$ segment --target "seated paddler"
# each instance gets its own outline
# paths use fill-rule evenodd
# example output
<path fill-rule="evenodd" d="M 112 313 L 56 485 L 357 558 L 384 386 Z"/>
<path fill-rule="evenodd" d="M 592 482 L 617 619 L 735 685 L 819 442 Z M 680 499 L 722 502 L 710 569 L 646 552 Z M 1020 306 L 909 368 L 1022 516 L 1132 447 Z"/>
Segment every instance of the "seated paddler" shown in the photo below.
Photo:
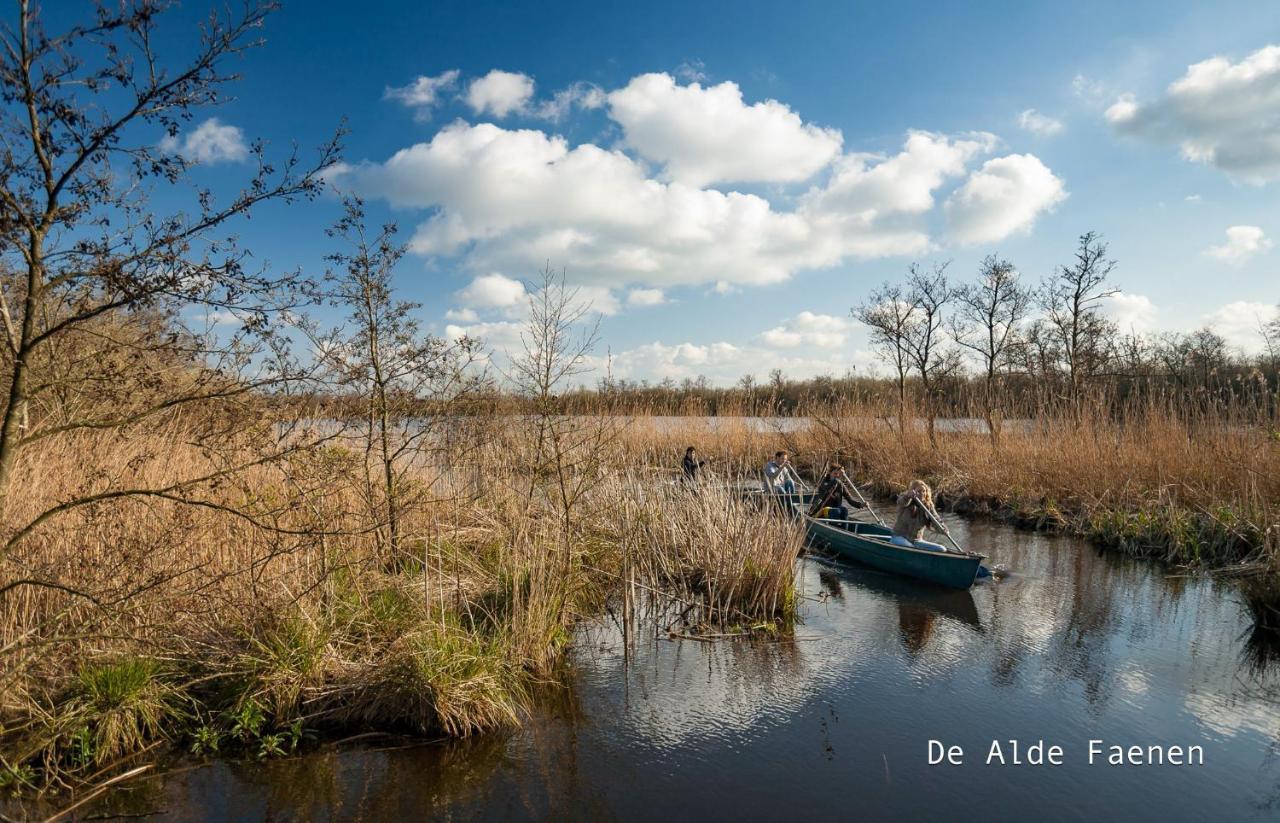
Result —
<path fill-rule="evenodd" d="M 842 481 L 843 469 L 840 465 L 832 465 L 818 486 L 809 509 L 809 515 L 823 519 L 848 520 L 848 507 L 861 507 L 863 503 L 850 498 Z"/>
<path fill-rule="evenodd" d="M 775 453 L 774 458 L 765 465 L 764 472 L 767 490 L 774 493 L 795 494 L 795 484 L 792 477 L 792 471 L 788 453 L 784 449 Z"/>
<path fill-rule="evenodd" d="M 922 539 L 926 528 L 937 528 L 932 524 L 942 522 L 934 507 L 931 489 L 924 481 L 917 479 L 912 481 L 908 489 L 897 497 L 897 513 L 891 540 L 896 545 L 939 551 L 947 551 L 942 545 Z"/>

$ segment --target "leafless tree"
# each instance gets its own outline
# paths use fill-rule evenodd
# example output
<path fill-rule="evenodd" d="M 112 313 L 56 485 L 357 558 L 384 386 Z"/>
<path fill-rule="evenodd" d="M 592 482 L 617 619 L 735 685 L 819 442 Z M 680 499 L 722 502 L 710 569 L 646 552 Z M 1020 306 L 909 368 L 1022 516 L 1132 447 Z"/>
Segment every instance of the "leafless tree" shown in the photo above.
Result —
<path fill-rule="evenodd" d="M 930 443 L 936 445 L 935 426 L 937 411 L 936 401 L 941 381 L 955 373 L 960 365 L 957 352 L 948 347 L 943 330 L 946 320 L 944 311 L 953 298 L 954 292 L 946 276 L 947 262 L 933 265 L 929 272 L 925 272 L 916 263 L 911 265 L 908 280 L 908 302 L 915 307 L 914 320 L 906 329 L 906 347 L 910 363 L 920 379 L 924 397 L 926 424 Z"/>
<path fill-rule="evenodd" d="M 1278 307 L 1276 316 L 1268 322 L 1259 322 L 1259 331 L 1262 338 L 1264 347 L 1263 352 L 1267 362 L 1273 369 L 1280 365 L 1280 307 Z"/>
<path fill-rule="evenodd" d="M 1172 378 L 1179 387 L 1185 390 L 1196 389 L 1207 390 L 1213 386 L 1216 376 L 1230 361 L 1226 340 L 1207 327 L 1188 333 L 1171 333 L 1162 336 L 1156 349 L 1156 355 L 1166 375 Z"/>
<path fill-rule="evenodd" d="M 1031 291 L 1021 284 L 1017 270 L 1011 262 L 990 254 L 981 261 L 977 282 L 960 287 L 955 293 L 957 308 L 952 324 L 953 334 L 957 342 L 976 356 L 983 381 L 984 411 L 993 447 L 998 445 L 1002 419 L 998 403 L 1002 379 L 1012 367 L 1015 356 L 1022 341 L 1023 325 L 1031 304 Z"/>
<path fill-rule="evenodd" d="M 781 410 L 780 404 L 783 390 L 785 388 L 786 380 L 783 371 L 778 368 L 770 369 L 768 384 L 770 393 L 768 402 L 769 414 L 778 414 Z"/>
<path fill-rule="evenodd" d="M 1109 285 L 1108 280 L 1117 263 L 1108 258 L 1108 245 L 1093 231 L 1080 236 L 1073 263 L 1061 266 L 1042 285 L 1038 298 L 1045 315 L 1044 331 L 1052 343 L 1066 380 L 1068 395 L 1073 407 L 1078 411 L 1085 383 L 1104 372 L 1114 353 L 1116 326 L 1103 312 L 1104 300 L 1119 291 Z"/>
<path fill-rule="evenodd" d="M 332 267 L 325 277 L 326 298 L 336 307 L 350 312 L 346 326 L 321 333 L 312 322 L 301 322 L 325 368 L 321 377 L 329 391 L 362 405 L 367 499 L 378 524 L 378 536 L 390 565 L 400 563 L 403 513 L 426 500 L 431 485 L 406 482 L 410 472 L 424 468 L 423 459 L 433 451 L 451 448 L 450 439 L 442 437 L 444 430 L 458 424 L 458 404 L 483 382 L 483 375 L 472 368 L 476 361 L 477 343 L 465 337 L 452 341 L 422 332 L 414 313 L 422 306 L 395 298 L 392 276 L 407 247 L 397 241 L 397 226 L 388 223 L 370 235 L 363 203 L 355 198 L 345 200 L 343 216 L 327 233 L 345 246 L 327 257 Z"/>
<path fill-rule="evenodd" d="M 612 419 L 606 415 L 587 416 L 563 414 L 558 397 L 590 366 L 589 357 L 598 340 L 599 327 L 590 302 L 580 299 L 579 290 L 567 285 L 563 272 L 557 274 L 548 267 L 541 272 L 539 283 L 529 296 L 529 315 L 521 336 L 521 350 L 511 357 L 508 373 L 512 383 L 531 403 L 532 450 L 526 467 L 528 479 L 526 498 L 531 506 L 541 498 L 554 505 L 560 520 L 564 570 L 570 568 L 577 504 L 597 480 L 603 450 L 612 433 Z"/>
<path fill-rule="evenodd" d="M 281 392 L 298 376 L 285 340 L 274 334 L 269 312 L 288 303 L 299 278 L 255 270 L 231 233 L 232 223 L 264 202 L 314 197 L 322 186 L 321 171 L 337 160 L 337 137 L 321 147 L 313 162 L 303 163 L 296 151 L 277 164 L 260 141 L 248 148 L 250 171 L 238 193 L 223 199 L 188 175 L 195 160 L 161 146 L 163 136 L 175 137 L 198 110 L 221 103 L 226 86 L 238 77 L 222 67 L 259 43 L 256 33 L 275 4 L 247 2 L 238 12 L 213 12 L 185 57 L 162 58 L 160 44 L 184 40 L 156 36 L 169 3 L 152 0 L 100 3 L 84 22 L 56 32 L 45 29 L 37 6 L 24 0 L 0 33 L 0 258 L 2 311 L 6 335 L 0 374 L 0 520 L 6 516 L 18 454 L 40 440 L 66 433 L 116 429 L 175 412 L 185 406 L 243 399 L 263 388 Z M 180 194 L 188 184 L 195 190 L 187 203 L 166 213 L 151 195 L 158 189 Z M 158 494 L 180 497 L 186 484 L 160 490 L 114 490 L 100 494 Z M 181 322 L 193 318 L 235 318 L 233 326 Z M 6 546 L 34 526 L 30 523 L 15 528 Z M 59 511 L 82 504 L 73 500 L 60 503 Z"/>
<path fill-rule="evenodd" d="M 743 375 L 737 382 L 737 387 L 741 391 L 745 405 L 745 410 L 748 415 L 754 416 L 756 412 L 756 400 L 757 386 L 754 375 L 748 373 Z"/>
<path fill-rule="evenodd" d="M 906 381 L 913 362 L 910 341 L 920 320 L 914 295 L 908 295 L 901 285 L 886 282 L 864 302 L 850 311 L 853 317 L 868 327 L 872 345 L 881 359 L 890 365 L 895 374 L 898 400 L 898 425 L 900 434 L 906 435 Z"/>
<path fill-rule="evenodd" d="M 1116 343 L 1116 359 L 1119 371 L 1127 377 L 1137 381 L 1149 377 L 1153 370 L 1157 352 L 1154 342 L 1149 336 L 1136 333 L 1128 333 L 1120 336 Z"/>

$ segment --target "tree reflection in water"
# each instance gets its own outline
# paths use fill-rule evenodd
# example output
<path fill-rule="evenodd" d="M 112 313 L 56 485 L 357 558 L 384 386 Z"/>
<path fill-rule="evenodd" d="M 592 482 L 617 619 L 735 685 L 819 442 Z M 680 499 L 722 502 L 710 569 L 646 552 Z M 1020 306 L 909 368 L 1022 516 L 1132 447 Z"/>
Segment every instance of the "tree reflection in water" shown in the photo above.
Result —
<path fill-rule="evenodd" d="M 115 811 L 165 808 L 174 819 L 283 819 L 554 818 L 773 817 L 804 809 L 816 815 L 848 816 L 850 796 L 859 796 L 862 810 L 904 817 L 986 815 L 992 792 L 1011 813 L 1047 805 L 1080 815 L 1248 818 L 1280 797 L 1280 644 L 1271 636 L 1249 634 L 1247 614 L 1232 590 L 1208 580 L 1173 574 L 1152 564 L 1103 555 L 1071 539 L 955 521 L 956 539 L 1013 570 L 1008 579 L 954 592 L 813 556 L 800 562 L 806 598 L 795 636 L 709 643 L 668 639 L 657 613 L 627 629 L 609 619 L 582 626 L 572 658 L 574 688 L 552 691 L 518 733 L 395 750 L 329 750 L 293 760 L 253 764 L 218 763 L 145 783 L 136 803 L 110 800 Z M 1145 770 L 1137 783 L 1126 773 L 1069 764 L 1028 777 L 1018 771 L 929 770 L 922 762 L 923 740 L 942 736 L 975 751 L 999 736 L 1048 739 L 1080 750 L 1086 736 L 1099 735 L 1127 743 L 1204 743 L 1212 758 L 1203 771 Z M 971 791 L 979 776 L 986 792 Z M 926 780 L 931 792 L 912 791 Z"/>

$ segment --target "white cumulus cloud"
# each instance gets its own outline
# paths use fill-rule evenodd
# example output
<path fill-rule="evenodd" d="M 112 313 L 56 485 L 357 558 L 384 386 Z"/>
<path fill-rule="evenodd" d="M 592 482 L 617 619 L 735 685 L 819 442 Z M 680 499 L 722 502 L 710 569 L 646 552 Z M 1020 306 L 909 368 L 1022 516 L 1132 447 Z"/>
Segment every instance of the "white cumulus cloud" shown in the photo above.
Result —
<path fill-rule="evenodd" d="M 1272 248 L 1273 242 L 1260 227 L 1247 225 L 1236 225 L 1226 229 L 1227 239 L 1223 244 L 1209 247 L 1204 253 L 1208 256 L 1232 265 L 1240 265 Z"/>
<path fill-rule="evenodd" d="M 505 117 L 509 114 L 523 110 L 532 98 L 534 91 L 534 82 L 532 78 L 522 73 L 493 69 L 484 76 L 474 80 L 469 84 L 465 97 L 466 103 L 478 114 L 490 113 L 499 118 Z"/>
<path fill-rule="evenodd" d="M 1061 132 L 1065 126 L 1060 120 L 1043 114 L 1032 108 L 1020 112 L 1018 119 L 1018 125 L 1023 129 L 1033 134 L 1046 137 L 1053 136 Z"/>
<path fill-rule="evenodd" d="M 521 346 L 521 334 L 524 330 L 524 324 L 519 321 L 503 321 L 451 324 L 445 325 L 444 338 L 450 342 L 465 337 L 480 341 L 490 350 L 504 355 L 517 353 Z"/>
<path fill-rule="evenodd" d="M 966 159 L 990 147 L 993 137 L 955 139 L 919 132 L 910 133 L 902 151 L 886 159 L 862 155 L 845 159 L 828 183 L 802 194 L 794 211 L 779 211 L 760 195 L 700 188 L 650 179 L 644 166 L 622 152 L 587 143 L 572 147 L 563 138 L 532 129 L 508 130 L 495 125 L 456 123 L 442 129 L 429 141 L 399 151 L 384 163 L 337 168 L 332 177 L 366 196 L 383 197 L 396 206 L 436 210 L 415 232 L 410 245 L 416 253 L 431 256 L 462 254 L 472 269 L 491 271 L 534 271 L 550 259 L 568 266 L 571 278 L 588 277 L 601 284 L 661 287 L 704 283 L 731 286 L 783 281 L 798 269 L 828 267 L 849 256 L 864 258 L 919 253 L 930 247 L 921 217 L 933 207 L 935 190 L 949 178 L 963 174 Z"/>
<path fill-rule="evenodd" d="M 652 73 L 634 77 L 627 86 L 608 94 L 610 117 L 622 126 L 626 143 L 644 157 L 664 166 L 666 179 L 698 186 L 728 182 L 790 182 L 806 180 L 837 157 L 843 140 L 839 131 L 807 124 L 786 105 L 773 99 L 747 105 L 737 84 L 730 82 L 705 87 L 696 82 L 681 86 L 667 73 Z"/>
<path fill-rule="evenodd" d="M 1075 96 L 1091 104 L 1099 104 L 1110 94 L 1109 89 L 1102 82 L 1078 72 L 1074 77 L 1072 83 L 1072 89 Z"/>
<path fill-rule="evenodd" d="M 865 359 L 865 353 L 824 350 L 805 351 L 783 354 L 772 348 L 736 344 L 725 341 L 703 344 L 686 342 L 669 344 L 657 341 L 614 353 L 608 366 L 615 378 L 658 380 L 669 378 L 677 381 L 705 377 L 714 385 L 732 385 L 745 374 L 753 374 L 760 379 L 772 368 L 780 368 L 789 379 L 806 379 L 825 374 L 833 376 L 843 374 L 858 361 Z M 603 362 L 596 368 L 602 372 Z"/>
<path fill-rule="evenodd" d="M 505 308 L 520 305 L 526 301 L 527 296 L 524 284 L 520 281 L 509 278 L 499 273 L 494 273 L 474 278 L 470 284 L 458 293 L 458 298 L 471 306 L 487 308 Z"/>
<path fill-rule="evenodd" d="M 452 69 L 435 76 L 419 76 L 410 83 L 401 87 L 387 87 L 384 92 L 384 99 L 395 100 L 414 110 L 417 119 L 428 119 L 432 110 L 441 102 L 442 95 L 456 86 L 460 73 L 458 69 Z"/>
<path fill-rule="evenodd" d="M 1219 308 L 1204 317 L 1206 325 L 1220 335 L 1233 347 L 1249 354 L 1257 353 L 1262 350 L 1264 341 L 1262 331 L 1263 326 L 1280 315 L 1280 310 L 1275 305 L 1249 301 L 1235 301 Z"/>
<path fill-rule="evenodd" d="M 908 135 L 901 152 L 891 157 L 868 154 L 850 154 L 841 159 L 827 185 L 821 189 L 810 191 L 804 202 L 808 208 L 839 213 L 860 219 L 870 220 L 889 213 L 922 214 L 934 206 L 934 192 L 949 178 L 963 174 L 967 163 L 978 154 L 990 151 L 997 144 L 994 135 L 981 133 L 958 139 L 922 131 L 912 131 Z"/>
<path fill-rule="evenodd" d="M 204 121 L 194 130 L 183 136 L 166 135 L 157 146 L 165 153 L 179 155 L 187 161 L 203 164 L 212 164 L 220 162 L 239 162 L 248 158 L 249 148 L 245 140 L 243 131 L 238 127 L 224 124 L 215 116 Z"/>
<path fill-rule="evenodd" d="M 585 285 L 571 286 L 575 305 L 581 306 L 599 314 L 609 316 L 617 314 L 621 308 L 621 304 L 618 298 L 610 289 L 601 286 Z"/>
<path fill-rule="evenodd" d="M 970 243 L 1028 230 L 1038 215 L 1065 197 L 1061 181 L 1033 155 L 1012 155 L 992 160 L 974 172 L 972 165 L 999 145 L 996 135 L 980 132 L 952 135 L 910 130 L 897 152 L 839 154 L 839 135 L 805 124 L 781 102 L 745 104 L 736 85 L 678 86 L 666 75 L 645 75 L 607 98 L 611 115 L 631 105 L 635 124 L 663 122 L 663 112 L 639 113 L 638 97 L 674 107 L 711 108 L 702 144 L 663 153 L 649 144 L 650 157 L 628 137 L 620 145 L 574 144 L 545 130 L 456 121 L 437 130 L 430 140 L 403 148 L 384 161 L 336 165 L 327 175 L 334 186 L 422 214 L 409 244 L 413 253 L 433 259 L 448 258 L 478 280 L 464 292 L 482 300 L 480 278 L 534 273 L 549 262 L 567 268 L 570 283 L 598 288 L 603 313 L 650 298 L 627 293 L 702 285 L 724 295 L 744 286 L 781 282 L 801 270 L 831 267 L 847 260 L 923 254 L 937 247 L 929 231 L 944 201 L 954 236 Z M 737 177 L 814 179 L 785 191 L 749 192 L 690 184 L 689 176 L 702 181 Z M 563 105 L 547 101 L 558 113 L 603 104 L 603 92 L 575 83 Z M 526 117 L 561 116 L 544 112 L 530 85 L 504 103 Z M 819 156 L 794 162 L 779 135 L 812 143 Z M 647 160 L 664 164 L 657 175 Z M 744 129 L 765 140 L 748 140 Z"/>
<path fill-rule="evenodd" d="M 445 318 L 460 323 L 472 323 L 478 320 L 478 313 L 472 308 L 454 308 L 450 309 L 445 312 Z"/>
<path fill-rule="evenodd" d="M 1016 233 L 1029 232 L 1039 215 L 1053 208 L 1067 197 L 1063 182 L 1035 156 L 1030 154 L 1015 154 L 989 160 L 978 170 L 971 173 L 966 182 L 948 198 L 945 207 L 952 236 L 961 244 L 969 245 L 996 242 Z"/>
<path fill-rule="evenodd" d="M 1157 310 L 1150 298 L 1144 295 L 1121 292 L 1116 292 L 1109 296 L 1105 305 L 1106 312 L 1122 334 L 1143 334 L 1153 331 L 1156 326 Z"/>
<path fill-rule="evenodd" d="M 767 345 L 777 348 L 793 348 L 801 346 L 808 346 L 826 349 L 843 346 L 847 338 L 847 334 L 851 326 L 850 321 L 840 317 L 803 311 L 782 325 L 765 331 L 761 334 L 761 338 Z"/>
<path fill-rule="evenodd" d="M 1236 63 L 1221 55 L 1190 65 L 1184 75 L 1169 85 L 1162 95 L 1143 103 L 1132 95 L 1122 95 L 1106 112 L 1106 118 L 1118 132 L 1146 139 L 1177 144 L 1186 160 L 1208 164 L 1239 180 L 1257 185 L 1280 178 L 1280 45 L 1266 45 Z"/>
<path fill-rule="evenodd" d="M 634 288 L 629 291 L 627 298 L 627 304 L 631 306 L 644 307 L 660 305 L 666 302 L 666 297 L 664 291 L 660 289 L 644 288 Z"/>

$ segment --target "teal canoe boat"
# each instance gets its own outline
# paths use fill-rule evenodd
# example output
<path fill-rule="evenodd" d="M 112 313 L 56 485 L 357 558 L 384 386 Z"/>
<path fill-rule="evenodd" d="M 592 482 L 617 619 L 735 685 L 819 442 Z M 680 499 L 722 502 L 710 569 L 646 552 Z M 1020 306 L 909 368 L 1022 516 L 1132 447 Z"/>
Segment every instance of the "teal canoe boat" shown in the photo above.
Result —
<path fill-rule="evenodd" d="M 977 577 L 984 556 L 976 554 L 914 548 L 896 545 L 889 541 L 893 533 L 889 527 L 867 522 L 818 519 L 808 515 L 802 502 L 792 502 L 793 513 L 805 523 L 810 541 L 825 547 L 844 558 L 851 559 L 876 569 L 959 589 L 969 589 Z"/>

